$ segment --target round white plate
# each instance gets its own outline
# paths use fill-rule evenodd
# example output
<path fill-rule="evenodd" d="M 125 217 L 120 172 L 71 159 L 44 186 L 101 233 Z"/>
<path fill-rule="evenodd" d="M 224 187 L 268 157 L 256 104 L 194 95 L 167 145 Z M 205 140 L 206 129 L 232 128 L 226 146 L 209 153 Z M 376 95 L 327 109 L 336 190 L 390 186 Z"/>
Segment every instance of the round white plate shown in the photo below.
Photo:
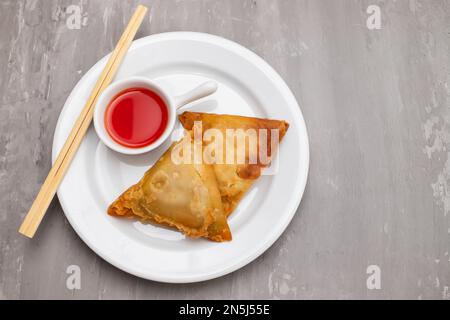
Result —
<path fill-rule="evenodd" d="M 193 111 L 234 114 L 286 120 L 291 125 L 281 145 L 278 160 L 278 170 L 272 175 L 261 176 L 229 219 L 234 240 L 226 243 L 216 243 L 201 239 L 194 240 L 184 237 L 181 233 L 163 227 L 110 217 L 106 212 L 108 205 L 127 188 L 138 181 L 166 149 L 169 142 L 148 154 L 137 156 L 126 156 L 113 152 L 101 143 L 91 127 L 58 190 L 59 200 L 69 222 L 87 245 L 105 260 L 123 270 L 140 277 L 161 282 L 182 283 L 201 281 L 218 277 L 237 270 L 252 261 L 272 245 L 287 227 L 298 207 L 306 185 L 309 162 L 309 151 L 307 133 L 302 114 L 295 98 L 283 80 L 268 64 L 252 52 L 237 44 L 219 37 L 200 33 L 176 32 L 153 35 L 134 41 L 115 79 L 138 75 L 151 78 L 175 95 L 188 90 L 208 79 L 218 81 L 219 90 L 213 95 L 190 105 L 189 109 Z M 52 157 L 54 161 L 109 57 L 105 57 L 87 72 L 72 91 L 61 113 L 55 132 Z"/>

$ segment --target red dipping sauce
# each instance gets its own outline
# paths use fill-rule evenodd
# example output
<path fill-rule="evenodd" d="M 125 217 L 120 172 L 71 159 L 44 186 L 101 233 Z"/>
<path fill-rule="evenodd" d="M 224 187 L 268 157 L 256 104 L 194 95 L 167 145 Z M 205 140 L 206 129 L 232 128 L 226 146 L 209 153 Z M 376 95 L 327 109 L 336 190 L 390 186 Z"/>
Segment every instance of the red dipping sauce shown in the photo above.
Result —
<path fill-rule="evenodd" d="M 168 118 L 168 109 L 165 103 L 159 95 L 149 89 L 143 88 L 132 88 L 124 91 L 115 96 L 111 101 L 105 112 L 105 127 L 108 133 L 114 141 L 126 147 L 135 148 L 141 148 L 149 145 L 158 139 L 164 132 L 167 126 Z"/>

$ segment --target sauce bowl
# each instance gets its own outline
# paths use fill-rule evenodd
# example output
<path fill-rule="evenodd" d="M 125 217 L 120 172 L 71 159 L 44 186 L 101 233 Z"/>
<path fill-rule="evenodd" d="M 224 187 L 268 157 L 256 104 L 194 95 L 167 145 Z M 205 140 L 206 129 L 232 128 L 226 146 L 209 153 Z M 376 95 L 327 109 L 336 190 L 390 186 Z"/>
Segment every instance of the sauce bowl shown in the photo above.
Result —
<path fill-rule="evenodd" d="M 179 96 L 171 96 L 160 86 L 148 78 L 142 77 L 131 77 L 117 81 L 106 88 L 98 98 L 95 108 L 93 118 L 95 130 L 99 138 L 106 146 L 115 151 L 123 154 L 134 155 L 146 153 L 158 147 L 169 137 L 175 126 L 177 109 L 181 108 L 187 104 L 215 93 L 218 87 L 216 82 L 212 81 L 208 81 L 193 89 Z M 166 127 L 164 131 L 158 139 L 146 146 L 138 148 L 127 147 L 115 141 L 108 132 L 105 126 L 105 114 L 110 103 L 116 96 L 126 90 L 132 88 L 144 88 L 152 91 L 158 95 L 164 102 L 168 110 L 168 119 Z"/>

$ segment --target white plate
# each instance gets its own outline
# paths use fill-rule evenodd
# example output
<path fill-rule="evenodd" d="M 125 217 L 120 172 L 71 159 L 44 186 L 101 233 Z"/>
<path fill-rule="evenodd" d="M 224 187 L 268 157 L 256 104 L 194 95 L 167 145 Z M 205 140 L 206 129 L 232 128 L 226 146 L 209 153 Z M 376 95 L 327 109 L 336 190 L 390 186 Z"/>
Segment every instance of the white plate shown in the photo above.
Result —
<path fill-rule="evenodd" d="M 107 206 L 125 189 L 139 180 L 143 174 L 167 148 L 167 143 L 149 154 L 137 156 L 125 156 L 111 151 L 100 142 L 94 131 L 90 128 L 58 191 L 60 203 L 70 223 L 86 244 L 106 261 L 123 270 L 140 277 L 161 282 L 182 283 L 201 281 L 218 277 L 237 270 L 252 261 L 272 245 L 286 228 L 298 208 L 306 184 L 309 162 L 309 151 L 306 127 L 299 107 L 293 95 L 279 75 L 264 61 L 252 52 L 237 44 L 219 37 L 206 34 L 186 32 L 176 32 L 153 35 L 134 42 L 115 79 L 137 75 L 150 77 L 176 95 L 181 93 L 208 79 L 213 79 L 219 83 L 219 90 L 212 96 L 192 104 L 190 110 L 253 116 L 286 120 L 290 123 L 290 127 L 281 145 L 279 156 L 279 168 L 277 174 L 263 176 L 258 180 L 229 219 L 234 241 L 227 243 L 215 243 L 202 239 L 192 240 L 175 231 L 153 225 L 144 225 L 139 222 L 114 218 L 106 214 Z M 52 157 L 54 161 L 77 117 L 84 105 L 106 61 L 106 56 L 89 70 L 73 90 L 62 111 L 55 132 Z"/>

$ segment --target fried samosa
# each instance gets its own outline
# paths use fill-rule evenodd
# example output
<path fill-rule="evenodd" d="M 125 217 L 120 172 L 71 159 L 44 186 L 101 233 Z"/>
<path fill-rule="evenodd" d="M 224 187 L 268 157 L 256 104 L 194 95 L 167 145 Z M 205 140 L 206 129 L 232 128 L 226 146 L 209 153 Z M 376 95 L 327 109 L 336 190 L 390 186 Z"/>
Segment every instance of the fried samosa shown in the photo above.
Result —
<path fill-rule="evenodd" d="M 226 158 L 232 152 L 234 160 L 230 163 L 229 161 L 214 162 L 213 166 L 226 217 L 235 209 L 244 195 L 261 174 L 261 170 L 270 164 L 270 159 L 273 152 L 272 135 L 267 131 L 276 131 L 278 143 L 283 139 L 289 127 L 288 123 L 284 121 L 255 118 L 231 115 L 225 115 L 191 112 L 185 112 L 178 117 L 184 128 L 192 133 L 196 124 L 200 123 L 203 134 L 209 129 L 216 129 L 221 132 L 226 141 L 222 144 L 223 152 Z M 227 135 L 228 129 L 241 130 L 253 129 L 258 132 L 262 131 L 266 131 L 266 139 L 257 139 L 257 148 L 251 148 L 248 140 L 243 144 L 235 143 L 236 137 Z M 261 161 L 260 152 L 263 147 L 269 161 Z M 239 162 L 237 156 L 241 152 L 244 156 L 244 162 Z M 209 141 L 203 136 L 203 145 L 207 145 L 215 142 Z M 256 159 L 256 161 L 249 161 L 252 159 Z M 235 141 L 228 141 L 233 138 Z M 232 149 L 226 146 L 232 146 Z M 245 150 L 238 150 L 241 148 Z"/>
<path fill-rule="evenodd" d="M 185 138 L 172 145 L 156 163 L 153 167 L 148 170 L 140 181 L 122 194 L 108 209 L 108 214 L 118 217 L 136 217 L 140 219 L 154 222 L 176 228 L 188 236 L 193 238 L 204 237 L 219 242 L 231 240 L 232 236 L 224 213 L 220 195 L 212 166 L 205 164 L 175 164 L 171 158 L 171 152 L 177 144 L 193 142 Z"/>

